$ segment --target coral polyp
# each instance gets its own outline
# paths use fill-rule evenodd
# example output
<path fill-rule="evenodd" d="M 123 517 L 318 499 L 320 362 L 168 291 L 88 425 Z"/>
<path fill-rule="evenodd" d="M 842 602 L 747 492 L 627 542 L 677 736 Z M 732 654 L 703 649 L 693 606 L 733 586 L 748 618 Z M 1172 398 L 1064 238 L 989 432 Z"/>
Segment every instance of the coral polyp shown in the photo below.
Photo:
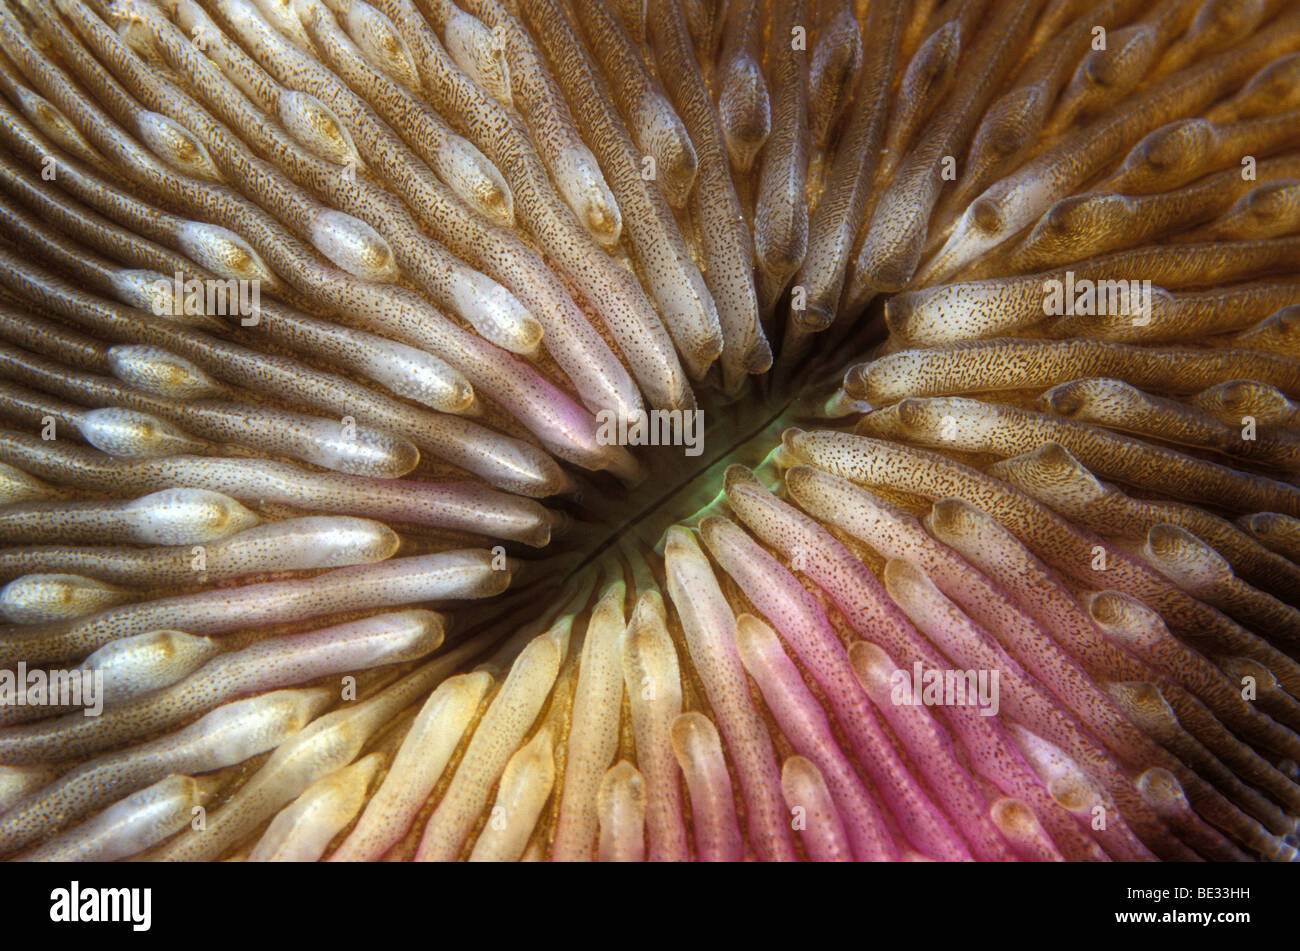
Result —
<path fill-rule="evenodd" d="M 0 718 L 0 856 L 13 860 L 482 861 L 1294 861 L 1300 851 L 1300 12 L 1281 0 L 1142 3 L 1120 0 L 0 0 Z"/>

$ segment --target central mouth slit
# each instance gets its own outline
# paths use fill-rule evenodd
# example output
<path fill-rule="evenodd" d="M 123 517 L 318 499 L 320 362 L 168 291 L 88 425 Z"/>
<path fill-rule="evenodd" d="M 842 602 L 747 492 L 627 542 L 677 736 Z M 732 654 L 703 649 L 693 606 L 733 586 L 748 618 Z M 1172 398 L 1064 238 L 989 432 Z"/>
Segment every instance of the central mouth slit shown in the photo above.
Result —
<path fill-rule="evenodd" d="M 642 461 L 646 469 L 646 476 L 639 485 L 630 489 L 621 497 L 614 493 L 587 507 L 588 512 L 603 509 L 615 517 L 615 513 L 632 509 L 633 515 L 618 521 L 602 523 L 598 530 L 603 535 L 574 567 L 579 571 L 617 545 L 633 541 L 658 549 L 663 531 L 671 524 L 693 522 L 701 510 L 712 504 L 721 493 L 722 474 L 728 466 L 739 463 L 756 468 L 767 457 L 763 447 L 770 447 L 783 429 L 792 424 L 802 402 L 797 396 L 782 401 L 774 412 L 763 404 L 710 430 L 706 426 L 704 446 L 717 445 L 723 436 L 722 448 L 711 453 L 708 447 L 697 460 L 685 455 L 681 446 L 660 446 L 648 451 Z M 669 476 L 683 465 L 691 466 L 690 474 L 676 477 L 673 486 L 665 491 L 659 488 L 659 476 Z M 574 501 L 586 501 L 586 492 Z"/>
<path fill-rule="evenodd" d="M 639 545 L 662 556 L 663 533 L 673 524 L 692 526 L 720 504 L 724 473 L 731 465 L 744 465 L 763 479 L 770 460 L 780 451 L 780 435 L 788 427 L 815 423 L 822 428 L 835 428 L 825 409 L 826 400 L 837 390 L 844 369 L 862 361 L 882 338 L 883 321 L 871 318 L 851 327 L 830 330 L 814 340 L 804 365 L 792 372 L 749 380 L 740 395 L 728 400 L 716 392 L 700 393 L 704 431 L 701 456 L 689 457 L 679 445 L 634 448 L 645 475 L 630 488 L 598 473 L 579 480 L 580 488 L 571 498 L 569 507 L 551 502 L 555 507 L 574 516 L 569 535 L 581 541 L 568 556 L 569 573 L 578 573 L 621 545 Z M 883 314 L 883 300 L 869 308 L 869 317 L 878 318 Z"/>

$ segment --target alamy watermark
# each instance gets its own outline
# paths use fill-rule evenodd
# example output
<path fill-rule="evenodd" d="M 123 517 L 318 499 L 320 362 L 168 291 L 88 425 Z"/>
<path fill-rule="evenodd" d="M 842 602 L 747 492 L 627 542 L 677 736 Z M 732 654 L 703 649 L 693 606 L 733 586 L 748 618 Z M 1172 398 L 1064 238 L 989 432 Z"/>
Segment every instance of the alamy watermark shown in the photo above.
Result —
<path fill-rule="evenodd" d="M 891 701 L 898 706 L 974 706 L 982 716 L 996 716 L 999 708 L 999 671 L 995 669 L 925 669 L 920 661 L 916 661 L 911 672 L 898 668 L 890 675 Z"/>
<path fill-rule="evenodd" d="M 1106 280 L 1076 279 L 1073 271 L 1066 270 L 1064 281 L 1053 278 L 1044 282 L 1043 313 L 1047 316 L 1129 316 L 1136 327 L 1150 324 L 1153 305 L 1151 280 Z"/>
<path fill-rule="evenodd" d="M 260 320 L 260 279 L 209 279 L 187 278 L 178 270 L 171 281 L 161 277 L 155 281 L 152 309 L 155 316 L 239 316 L 243 326 L 255 326 Z"/>
<path fill-rule="evenodd" d="M 147 887 L 117 888 L 84 887 L 75 879 L 68 888 L 56 888 L 51 893 L 50 921 L 57 923 L 130 923 L 134 932 L 150 931 L 151 926 L 152 889 Z"/>
<path fill-rule="evenodd" d="M 104 685 L 104 673 L 102 669 L 60 669 L 28 668 L 25 662 L 18 662 L 16 670 L 0 669 L 0 707 L 19 706 L 82 707 L 85 717 L 99 716 L 103 709 Z"/>
<path fill-rule="evenodd" d="M 703 410 L 664 410 L 638 411 L 631 414 L 620 414 L 610 410 L 602 410 L 595 414 L 599 425 L 596 435 L 598 444 L 625 446 L 683 446 L 685 455 L 695 457 L 703 453 Z"/>

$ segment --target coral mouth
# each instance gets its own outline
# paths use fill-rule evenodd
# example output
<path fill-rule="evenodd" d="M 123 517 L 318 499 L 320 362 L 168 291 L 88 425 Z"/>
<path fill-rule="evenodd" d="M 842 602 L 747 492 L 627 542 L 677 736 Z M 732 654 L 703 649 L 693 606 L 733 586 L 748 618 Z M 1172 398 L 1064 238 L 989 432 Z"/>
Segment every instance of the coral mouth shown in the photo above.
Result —
<path fill-rule="evenodd" d="M 633 485 L 598 484 L 593 481 L 577 490 L 570 500 L 573 504 L 571 522 L 564 541 L 573 544 L 580 538 L 592 547 L 580 557 L 579 566 L 586 565 L 610 547 L 634 541 L 658 550 L 667 527 L 678 523 L 695 524 L 706 510 L 717 508 L 723 493 L 723 475 L 730 465 L 770 469 L 769 457 L 779 449 L 781 434 L 789 427 L 825 421 L 825 404 L 838 388 L 841 365 L 809 358 L 798 386 L 776 378 L 750 383 L 739 396 L 705 399 L 698 410 L 697 431 L 676 426 L 675 422 L 660 423 L 660 432 L 632 433 L 634 441 L 626 443 L 637 456 L 640 473 Z M 658 442 L 653 446 L 636 446 L 636 439 Z"/>

